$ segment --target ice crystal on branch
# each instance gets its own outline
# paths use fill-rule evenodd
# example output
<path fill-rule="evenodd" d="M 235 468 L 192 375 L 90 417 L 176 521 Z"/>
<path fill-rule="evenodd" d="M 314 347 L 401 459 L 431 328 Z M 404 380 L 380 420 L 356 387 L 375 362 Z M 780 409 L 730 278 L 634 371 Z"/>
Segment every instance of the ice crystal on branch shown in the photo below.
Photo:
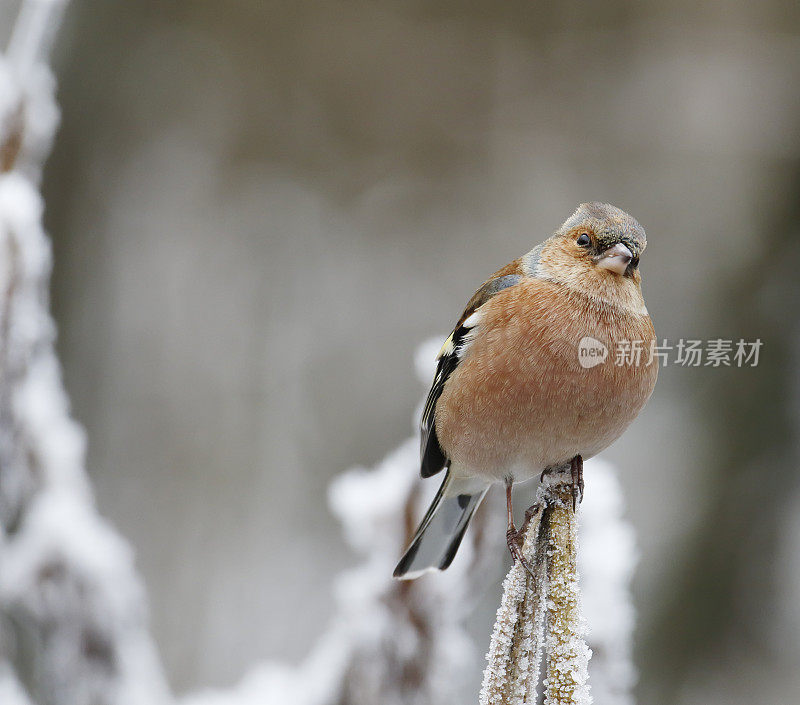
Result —
<path fill-rule="evenodd" d="M 545 705 L 590 705 L 592 701 L 588 686 L 588 663 L 592 653 L 585 642 L 586 628 L 581 610 L 577 568 L 577 514 L 573 511 L 570 485 L 562 484 L 551 489 L 553 499 L 546 500 L 547 537 L 546 624 L 547 671 L 545 683 Z"/>
<path fill-rule="evenodd" d="M 540 539 L 542 512 L 536 512 L 526 530 L 523 545 L 523 553 L 533 558 L 533 576 L 518 561 L 513 565 L 503 584 L 503 594 L 490 644 L 480 697 L 480 705 L 519 705 L 536 702 L 542 652 L 542 635 L 544 612 L 544 583 L 545 577 L 543 554 L 538 549 Z"/>
<path fill-rule="evenodd" d="M 597 705 L 630 705 L 635 672 L 629 658 L 633 616 L 628 586 L 634 563 L 633 539 L 630 527 L 621 520 L 621 495 L 611 467 L 596 459 L 587 464 L 586 498 L 577 514 L 572 509 L 571 479 L 562 474 L 548 474 L 538 492 L 534 506 L 536 510 L 525 532 L 523 551 L 532 567 L 532 575 L 516 562 L 503 583 L 503 594 L 489 648 L 480 699 L 480 705 L 532 705 L 537 703 L 542 652 L 546 650 L 546 676 L 543 680 L 545 705 L 588 705 L 593 701 L 588 689 L 590 644 L 598 645 L 601 653 L 590 669 L 599 683 Z M 586 566 L 585 586 L 590 617 L 597 620 L 598 630 L 587 643 L 587 628 L 582 613 L 577 563 Z M 585 508 L 589 556 L 578 561 L 578 517 Z"/>

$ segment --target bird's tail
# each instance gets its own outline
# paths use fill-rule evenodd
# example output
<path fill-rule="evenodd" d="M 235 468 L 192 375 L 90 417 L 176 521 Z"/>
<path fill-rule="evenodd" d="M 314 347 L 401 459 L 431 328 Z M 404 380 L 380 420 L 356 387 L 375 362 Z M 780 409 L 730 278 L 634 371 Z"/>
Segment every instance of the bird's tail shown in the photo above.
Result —
<path fill-rule="evenodd" d="M 488 490 L 488 486 L 476 488 L 472 487 L 462 493 L 458 493 L 457 481 L 453 480 L 451 471 L 448 470 L 443 482 L 406 551 L 394 570 L 393 577 L 403 579 L 413 579 L 430 570 L 444 570 L 451 564 L 473 515 Z"/>

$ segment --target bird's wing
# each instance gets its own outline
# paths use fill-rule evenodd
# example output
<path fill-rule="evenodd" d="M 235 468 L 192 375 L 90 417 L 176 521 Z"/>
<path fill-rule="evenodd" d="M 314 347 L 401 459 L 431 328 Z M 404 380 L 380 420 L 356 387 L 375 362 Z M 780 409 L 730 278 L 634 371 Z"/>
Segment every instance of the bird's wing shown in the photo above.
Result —
<path fill-rule="evenodd" d="M 424 479 L 440 471 L 450 463 L 440 446 L 435 429 L 435 416 L 436 404 L 448 379 L 463 357 L 471 341 L 471 333 L 479 318 L 478 309 L 497 293 L 518 283 L 522 277 L 522 273 L 505 273 L 509 271 L 519 272 L 519 267 L 516 262 L 497 273 L 483 284 L 469 301 L 457 324 L 439 352 L 437 370 L 423 410 L 421 425 L 421 474 Z"/>

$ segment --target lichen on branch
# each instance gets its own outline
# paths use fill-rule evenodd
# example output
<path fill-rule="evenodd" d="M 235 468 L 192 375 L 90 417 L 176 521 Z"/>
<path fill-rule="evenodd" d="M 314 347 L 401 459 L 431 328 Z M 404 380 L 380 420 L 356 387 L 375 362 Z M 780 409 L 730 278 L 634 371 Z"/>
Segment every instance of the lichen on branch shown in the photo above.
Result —
<path fill-rule="evenodd" d="M 548 654 L 545 687 L 545 705 L 587 704 L 592 702 L 588 686 L 588 664 L 591 652 L 585 641 L 586 628 L 581 611 L 577 566 L 577 516 L 573 510 L 570 488 L 561 485 L 555 493 L 557 499 L 548 506 L 549 513 L 547 551 L 546 619 L 547 625 L 546 645 Z"/>
<path fill-rule="evenodd" d="M 591 653 L 585 642 L 585 629 L 580 607 L 577 566 L 577 517 L 572 506 L 571 481 L 561 473 L 546 478 L 538 492 L 532 517 L 524 531 L 523 554 L 527 557 L 531 572 L 518 561 L 513 565 L 503 584 L 503 593 L 491 640 L 480 698 L 480 705 L 524 705 L 537 703 L 542 653 L 546 646 L 545 705 L 588 705 L 592 702 L 588 685 L 588 663 Z"/>

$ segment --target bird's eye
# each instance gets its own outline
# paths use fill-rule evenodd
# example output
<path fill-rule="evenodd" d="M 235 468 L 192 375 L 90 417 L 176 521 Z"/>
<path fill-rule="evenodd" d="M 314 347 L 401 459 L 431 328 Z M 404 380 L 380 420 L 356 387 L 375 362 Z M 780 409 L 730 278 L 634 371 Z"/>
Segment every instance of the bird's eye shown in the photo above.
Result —
<path fill-rule="evenodd" d="M 583 233 L 577 238 L 576 243 L 577 245 L 583 247 L 588 247 L 591 243 L 590 237 L 587 233 Z"/>

